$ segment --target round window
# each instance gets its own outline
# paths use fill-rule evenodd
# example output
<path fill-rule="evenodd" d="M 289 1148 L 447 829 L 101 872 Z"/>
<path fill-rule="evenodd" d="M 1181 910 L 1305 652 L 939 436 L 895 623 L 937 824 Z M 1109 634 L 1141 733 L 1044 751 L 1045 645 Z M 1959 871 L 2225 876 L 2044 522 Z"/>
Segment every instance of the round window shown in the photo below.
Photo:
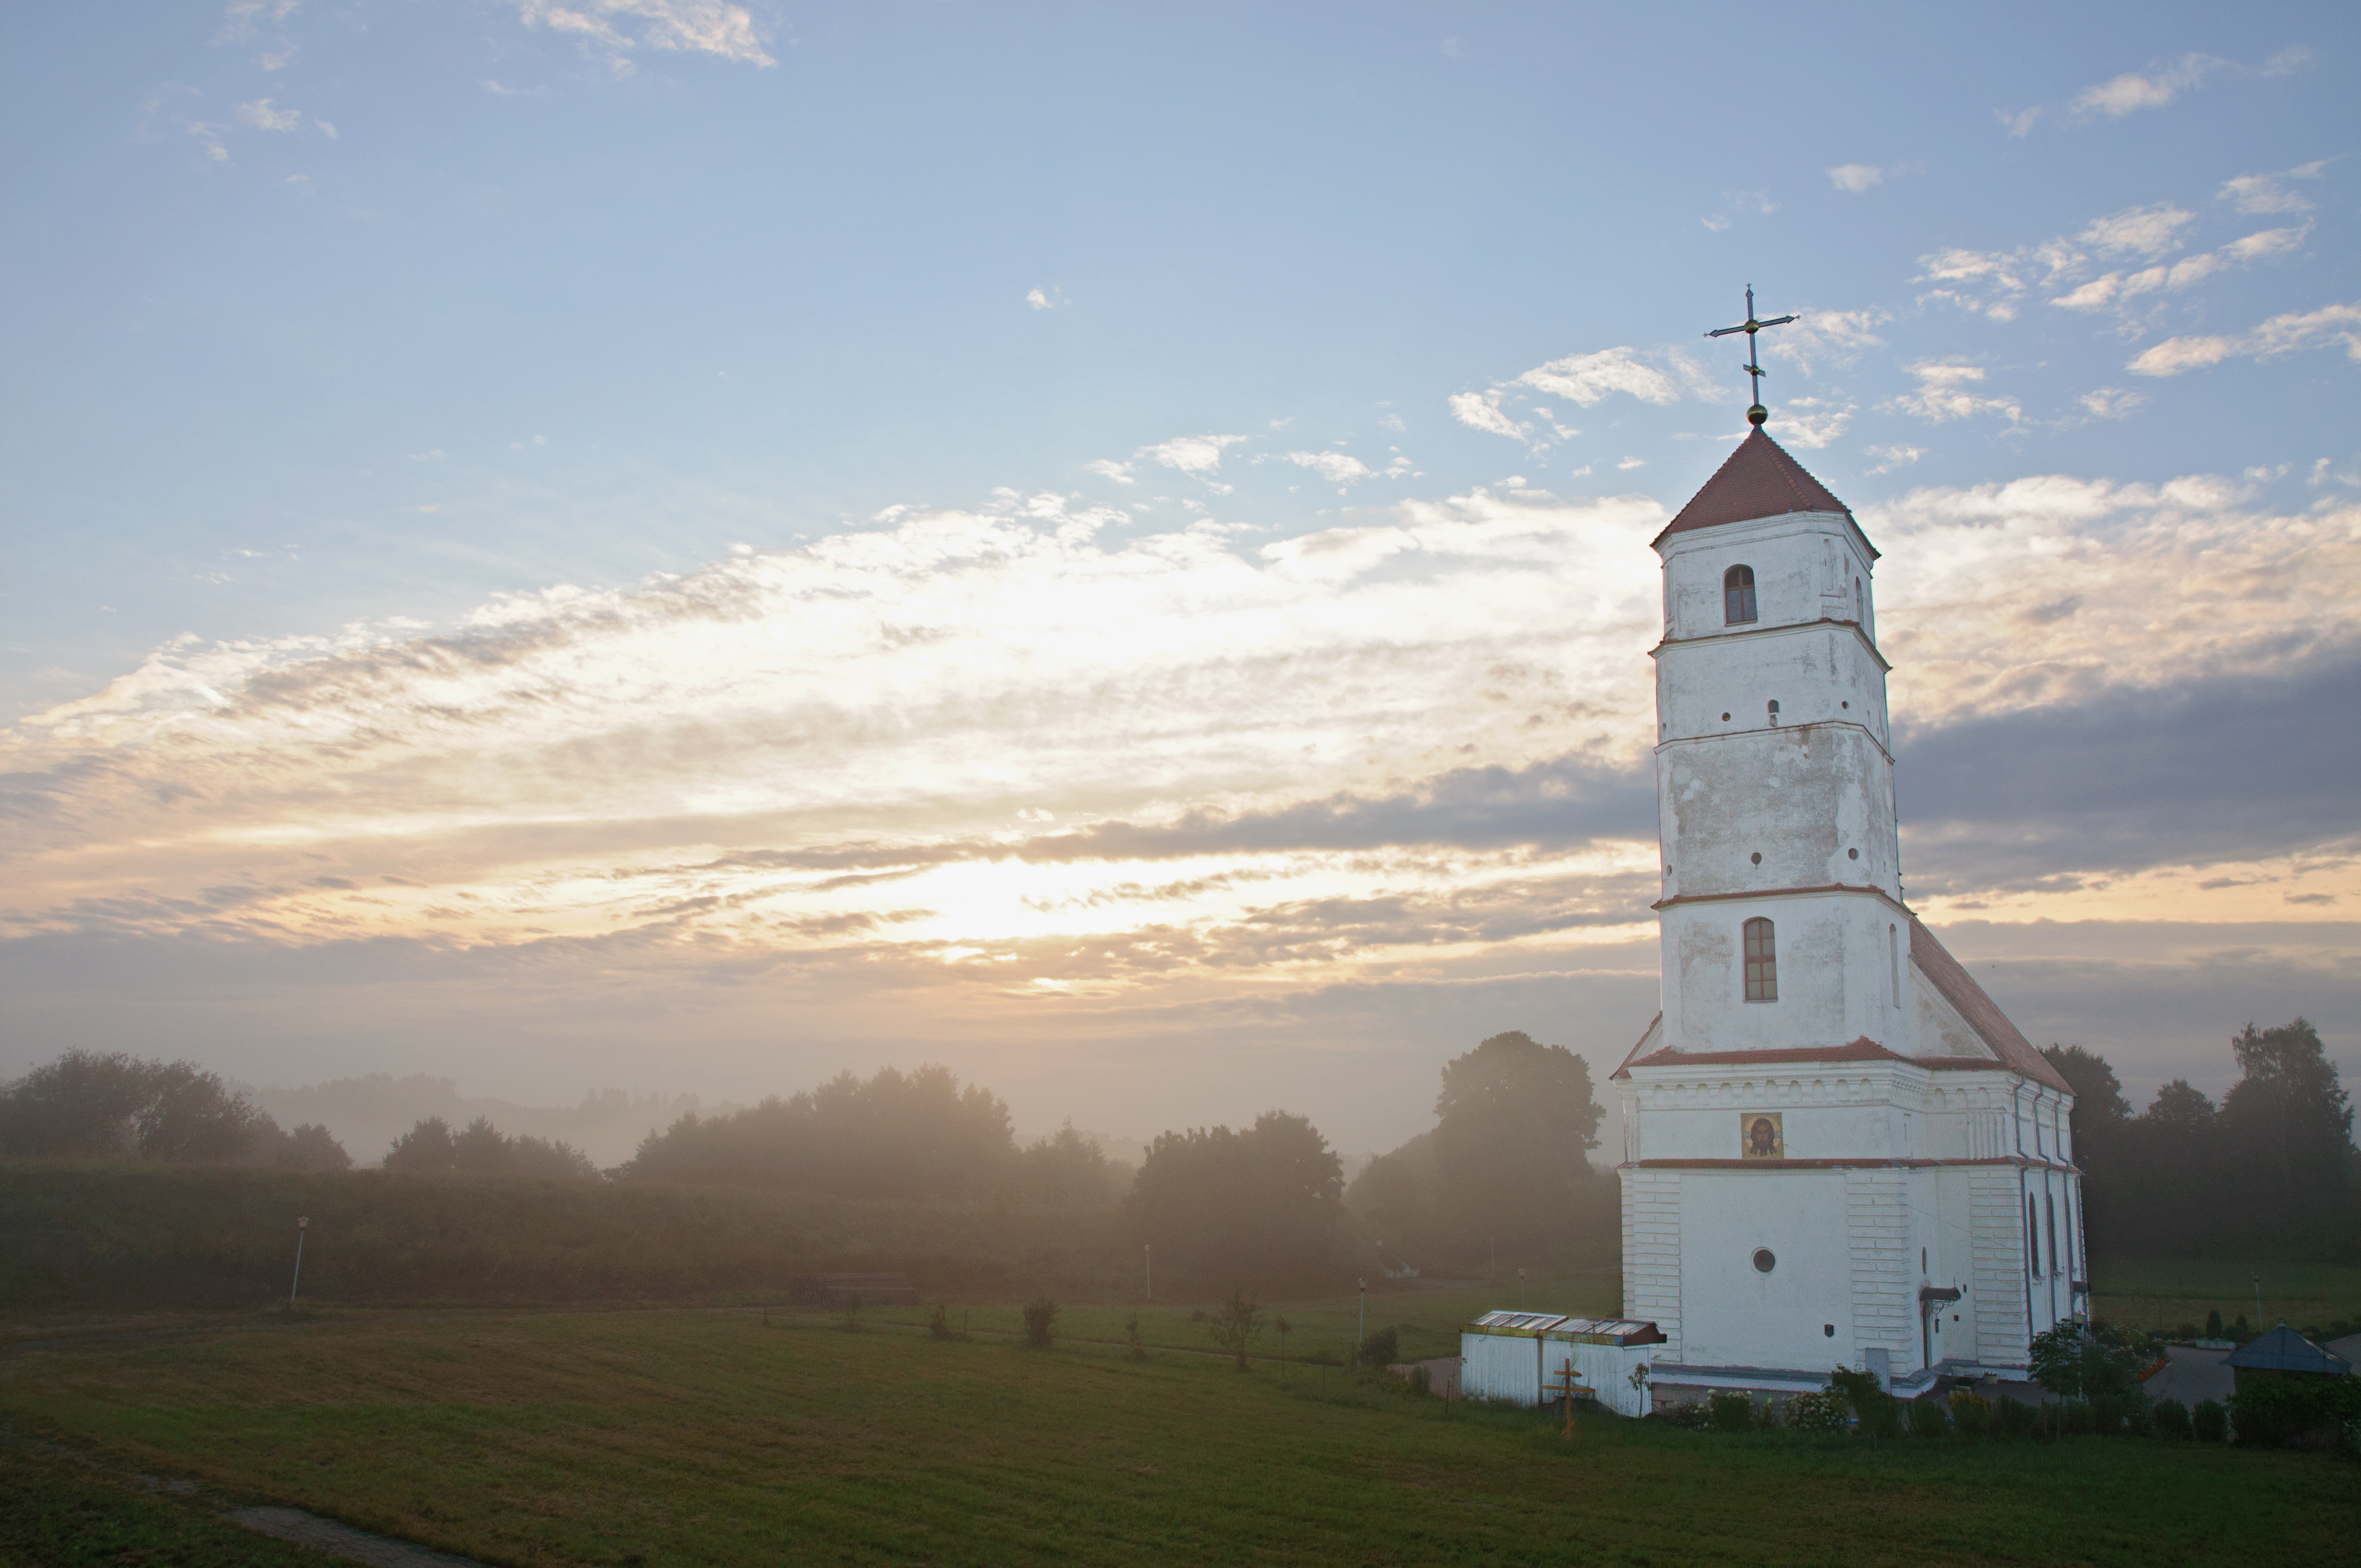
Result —
<path fill-rule="evenodd" d="M 1752 1264 L 1757 1271 L 1767 1274 L 1773 1271 L 1776 1265 L 1775 1255 L 1769 1248 L 1759 1248 L 1752 1254 Z"/>

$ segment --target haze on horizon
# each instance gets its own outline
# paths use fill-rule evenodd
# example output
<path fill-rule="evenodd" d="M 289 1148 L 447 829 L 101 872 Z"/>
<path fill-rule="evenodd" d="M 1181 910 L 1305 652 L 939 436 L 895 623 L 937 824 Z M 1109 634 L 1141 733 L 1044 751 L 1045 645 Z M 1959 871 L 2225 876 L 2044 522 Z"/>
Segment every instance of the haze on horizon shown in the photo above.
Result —
<path fill-rule="evenodd" d="M 236 0 L 214 15 L 159 4 L 12 18 L 0 433 L 6 535 L 0 1079 L 78 1045 L 194 1060 L 262 1085 L 427 1072 L 473 1095 L 567 1105 L 596 1088 L 741 1102 L 883 1065 L 940 1061 L 1004 1095 L 1027 1131 L 1072 1121 L 1129 1137 L 1290 1107 L 1356 1152 L 1424 1129 L 1441 1062 L 1505 1028 L 1579 1049 L 1603 1081 L 1655 1010 L 1651 538 L 1744 433 L 1740 352 L 1701 335 L 1760 302 L 1804 320 L 1764 337 L 1773 433 L 1851 507 L 1877 547 L 1910 900 L 2032 1037 L 2104 1052 L 2139 1105 L 2173 1076 L 2220 1094 L 2238 1025 L 2311 1017 L 2348 1075 L 2361 1068 L 2361 484 L 2354 13 L 2332 6 L 1998 7 L 1967 38 L 1945 13 L 1763 19 L 1748 7 L 1213 8 L 803 7 L 699 0 Z"/>

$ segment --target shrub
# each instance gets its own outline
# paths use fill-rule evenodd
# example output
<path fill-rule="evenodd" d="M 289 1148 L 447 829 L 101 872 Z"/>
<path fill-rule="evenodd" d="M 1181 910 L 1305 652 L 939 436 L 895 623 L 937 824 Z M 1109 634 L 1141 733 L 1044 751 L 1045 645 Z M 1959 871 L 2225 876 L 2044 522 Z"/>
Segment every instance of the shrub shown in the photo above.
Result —
<path fill-rule="evenodd" d="M 1429 1395 L 1433 1389 L 1430 1368 L 1422 1363 L 1412 1366 L 1408 1377 L 1408 1385 L 1411 1392 L 1422 1396 Z"/>
<path fill-rule="evenodd" d="M 1239 1289 L 1235 1289 L 1218 1311 L 1208 1318 L 1210 1334 L 1218 1345 L 1234 1356 L 1236 1369 L 1243 1372 L 1248 1369 L 1248 1345 L 1267 1321 L 1257 1302 Z"/>
<path fill-rule="evenodd" d="M 1704 1402 L 1682 1402 L 1658 1407 L 1652 1410 L 1649 1418 L 1681 1430 L 1697 1431 L 1708 1430 L 1712 1424 L 1712 1414 Z"/>
<path fill-rule="evenodd" d="M 1994 1411 L 1991 1402 L 1962 1385 L 1954 1388 L 1949 1398 L 1949 1413 L 1957 1431 L 1964 1436 L 1982 1436 L 1993 1429 Z"/>
<path fill-rule="evenodd" d="M 952 1328 L 949 1321 L 947 1303 L 939 1302 L 932 1310 L 928 1324 L 930 1335 L 937 1340 L 950 1340 L 961 1339 L 968 1336 Z"/>
<path fill-rule="evenodd" d="M 1724 1432 L 1741 1432 L 1751 1430 L 1754 1424 L 1754 1409 L 1752 1398 L 1741 1390 L 1724 1390 L 1712 1393 L 1708 1401 L 1711 1424 L 1715 1430 Z"/>
<path fill-rule="evenodd" d="M 1995 1424 L 2001 1432 L 2011 1436 L 2026 1435 L 2033 1431 L 2039 1421 L 2039 1411 L 2034 1407 L 2006 1395 L 1999 1399 L 1995 1411 Z"/>
<path fill-rule="evenodd" d="M 2218 1340 L 2224 1337 L 2224 1324 L 2218 1309 L 2210 1310 L 2205 1323 L 2203 1338 Z"/>
<path fill-rule="evenodd" d="M 1146 1360 L 1147 1354 L 1140 1319 L 1137 1311 L 1133 1311 L 1127 1317 L 1125 1324 L 1126 1354 L 1132 1360 Z"/>
<path fill-rule="evenodd" d="M 1797 1431 L 1822 1432 L 1842 1432 L 1851 1425 L 1852 1409 L 1850 1399 L 1842 1393 L 1831 1387 L 1794 1395 L 1786 1401 L 1785 1417 L 1788 1425 Z"/>
<path fill-rule="evenodd" d="M 2189 1409 L 2180 1400 L 2168 1398 L 2158 1402 L 2152 1409 L 2152 1426 L 2155 1435 L 2167 1440 L 2188 1441 L 2193 1435 Z"/>
<path fill-rule="evenodd" d="M 1907 1426 L 1913 1437 L 1929 1438 L 1945 1436 L 1950 1431 L 1950 1420 L 1942 1401 L 1928 1398 L 1909 1401 L 1906 1406 Z"/>
<path fill-rule="evenodd" d="M 1879 1438 L 1895 1435 L 1900 1426 L 1896 1399 L 1878 1384 L 1875 1375 L 1865 1369 L 1837 1368 L 1832 1373 L 1828 1388 L 1842 1395 L 1849 1402 L 1864 1435 Z"/>
<path fill-rule="evenodd" d="M 2252 1377 L 2244 1382 L 2228 1406 L 2240 1446 L 2297 1446 L 2331 1448 L 2338 1445 L 2344 1422 L 2361 1418 L 2361 1379 L 2351 1376 Z"/>
<path fill-rule="evenodd" d="M 1359 1365 L 1382 1368 L 1399 1360 L 1398 1331 L 1394 1328 L 1389 1327 L 1371 1333 L 1362 1341 L 1357 1352 Z"/>
<path fill-rule="evenodd" d="M 1040 1349 L 1051 1348 L 1053 1325 L 1060 1310 L 1057 1303 L 1046 1294 L 1038 1296 L 1026 1303 L 1023 1311 L 1025 1343 L 1030 1347 Z"/>
<path fill-rule="evenodd" d="M 2191 1412 L 2191 1420 L 2197 1441 L 2208 1442 L 2221 1442 L 2226 1440 L 2228 1425 L 2227 1410 L 2218 1400 L 2201 1400 Z"/>
<path fill-rule="evenodd" d="M 2059 1434 L 2085 1435 L 2097 1429 L 2092 1401 L 2070 1398 L 2055 1408 L 2052 1429 Z"/>

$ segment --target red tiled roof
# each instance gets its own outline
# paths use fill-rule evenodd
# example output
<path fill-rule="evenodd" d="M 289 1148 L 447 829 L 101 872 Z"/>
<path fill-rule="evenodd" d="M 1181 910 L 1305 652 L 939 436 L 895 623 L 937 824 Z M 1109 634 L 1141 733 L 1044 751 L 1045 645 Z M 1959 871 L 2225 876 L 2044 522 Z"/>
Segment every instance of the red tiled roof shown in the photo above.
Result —
<path fill-rule="evenodd" d="M 1672 534 L 1798 511 L 1828 511 L 1850 516 L 1849 510 L 1758 425 L 1657 537 L 1656 543 Z"/>
<path fill-rule="evenodd" d="M 1915 916 L 1911 917 L 1910 951 L 1912 961 L 2007 1067 L 2046 1086 L 2070 1094 L 2071 1087 L 2012 1024 L 1997 1005 L 1964 969 Z"/>

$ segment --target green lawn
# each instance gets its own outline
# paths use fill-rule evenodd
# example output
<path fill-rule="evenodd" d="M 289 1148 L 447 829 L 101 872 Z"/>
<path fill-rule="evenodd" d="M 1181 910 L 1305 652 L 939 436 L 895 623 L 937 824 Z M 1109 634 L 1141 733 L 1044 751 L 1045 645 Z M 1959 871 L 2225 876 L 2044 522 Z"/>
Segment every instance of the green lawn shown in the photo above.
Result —
<path fill-rule="evenodd" d="M 2269 1327 L 2282 1318 L 2298 1326 L 2361 1319 L 2361 1266 L 2310 1264 L 2245 1264 L 2235 1260 L 2116 1258 L 2098 1257 L 2092 1264 L 2095 1315 L 2108 1321 L 2147 1331 L 2169 1331 L 2186 1322 L 2202 1326 L 2209 1310 L 2220 1310 L 2225 1323 L 2243 1313 L 2252 1321 L 2257 1311 L 2255 1277 L 2259 1277 L 2263 1317 L 2257 1327 Z"/>
<path fill-rule="evenodd" d="M 0 1353 L 0 1425 L 84 1448 L 117 1464 L 298 1507 L 498 1563 L 2314 1563 L 2341 1559 L 2361 1535 L 2361 1487 L 2348 1461 L 2131 1440 L 1966 1443 L 1692 1434 L 1595 1416 L 1567 1442 L 1546 1416 L 1447 1405 L 1304 1365 L 1237 1373 L 1218 1358 L 1161 1351 L 1137 1362 L 1113 1348 L 1069 1341 L 1045 1354 L 993 1337 L 944 1343 L 864 1313 L 865 1332 L 846 1332 L 823 1315 L 672 1311 L 259 1314 L 171 1323 L 151 1336 L 95 1339 Z M 1470 1303 L 1436 1295 L 1388 1297 L 1387 1321 L 1455 1322 Z M 1347 1337 L 1354 1301 L 1288 1304 L 1307 1336 Z M 1183 1309 L 1143 1314 L 1158 1341 L 1198 1343 Z M 1120 1329 L 1122 1310 L 1087 1307 L 1071 1314 L 1076 1330 Z"/>

